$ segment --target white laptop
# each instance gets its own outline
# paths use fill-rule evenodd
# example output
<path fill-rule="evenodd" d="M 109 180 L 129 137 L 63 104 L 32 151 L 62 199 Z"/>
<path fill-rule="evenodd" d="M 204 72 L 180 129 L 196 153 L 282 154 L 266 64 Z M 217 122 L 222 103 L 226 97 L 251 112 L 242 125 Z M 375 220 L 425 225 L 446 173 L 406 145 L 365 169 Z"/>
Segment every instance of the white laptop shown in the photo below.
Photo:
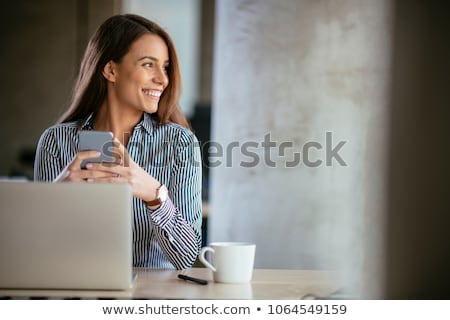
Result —
<path fill-rule="evenodd" d="M 124 290 L 132 287 L 132 194 L 129 186 L 122 184 L 51 183 L 16 182 L 0 182 L 0 288 L 21 289 L 67 289 Z"/>

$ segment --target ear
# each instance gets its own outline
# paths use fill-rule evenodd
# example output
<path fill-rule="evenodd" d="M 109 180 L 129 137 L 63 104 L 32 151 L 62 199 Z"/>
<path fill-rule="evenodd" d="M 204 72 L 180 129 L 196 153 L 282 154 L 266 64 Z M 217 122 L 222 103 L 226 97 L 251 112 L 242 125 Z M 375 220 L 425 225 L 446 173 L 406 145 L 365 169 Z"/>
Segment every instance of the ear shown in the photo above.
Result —
<path fill-rule="evenodd" d="M 109 81 L 114 83 L 116 80 L 116 73 L 115 64 L 113 61 L 109 61 L 104 67 L 102 73 L 105 78 Z"/>

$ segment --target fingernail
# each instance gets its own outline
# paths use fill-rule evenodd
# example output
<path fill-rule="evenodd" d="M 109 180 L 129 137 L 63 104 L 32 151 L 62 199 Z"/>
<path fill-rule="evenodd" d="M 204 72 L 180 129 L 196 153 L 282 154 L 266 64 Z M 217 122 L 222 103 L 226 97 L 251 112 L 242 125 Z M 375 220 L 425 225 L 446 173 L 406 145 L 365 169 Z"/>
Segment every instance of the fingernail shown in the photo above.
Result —
<path fill-rule="evenodd" d="M 89 177 L 86 181 L 89 183 L 95 182 L 94 181 L 94 179 L 90 178 Z"/>
<path fill-rule="evenodd" d="M 86 163 L 86 168 L 89 169 L 91 169 L 93 167 L 92 163 L 88 163 L 87 165 Z"/>

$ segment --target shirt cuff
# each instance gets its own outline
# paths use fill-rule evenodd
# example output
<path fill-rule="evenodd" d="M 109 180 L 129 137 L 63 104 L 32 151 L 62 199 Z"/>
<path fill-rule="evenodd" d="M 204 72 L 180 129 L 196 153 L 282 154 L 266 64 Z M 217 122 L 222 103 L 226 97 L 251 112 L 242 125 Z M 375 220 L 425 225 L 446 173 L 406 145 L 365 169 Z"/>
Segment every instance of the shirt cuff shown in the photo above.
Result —
<path fill-rule="evenodd" d="M 160 207 L 155 210 L 148 209 L 150 210 L 150 217 L 152 221 L 152 222 L 161 227 L 163 227 L 169 222 L 176 212 L 176 209 L 173 203 L 169 197 L 165 202 L 160 205 Z"/>

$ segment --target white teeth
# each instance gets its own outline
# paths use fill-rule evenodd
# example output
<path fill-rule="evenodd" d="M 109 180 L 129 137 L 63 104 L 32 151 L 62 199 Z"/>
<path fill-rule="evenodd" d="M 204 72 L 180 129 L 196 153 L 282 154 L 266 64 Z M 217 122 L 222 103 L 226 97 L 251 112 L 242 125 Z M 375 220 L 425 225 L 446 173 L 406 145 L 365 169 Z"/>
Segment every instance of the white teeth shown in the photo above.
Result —
<path fill-rule="evenodd" d="M 161 96 L 161 92 L 156 90 L 153 90 L 143 89 L 144 94 L 147 95 L 153 96 L 155 97 L 159 97 Z"/>

